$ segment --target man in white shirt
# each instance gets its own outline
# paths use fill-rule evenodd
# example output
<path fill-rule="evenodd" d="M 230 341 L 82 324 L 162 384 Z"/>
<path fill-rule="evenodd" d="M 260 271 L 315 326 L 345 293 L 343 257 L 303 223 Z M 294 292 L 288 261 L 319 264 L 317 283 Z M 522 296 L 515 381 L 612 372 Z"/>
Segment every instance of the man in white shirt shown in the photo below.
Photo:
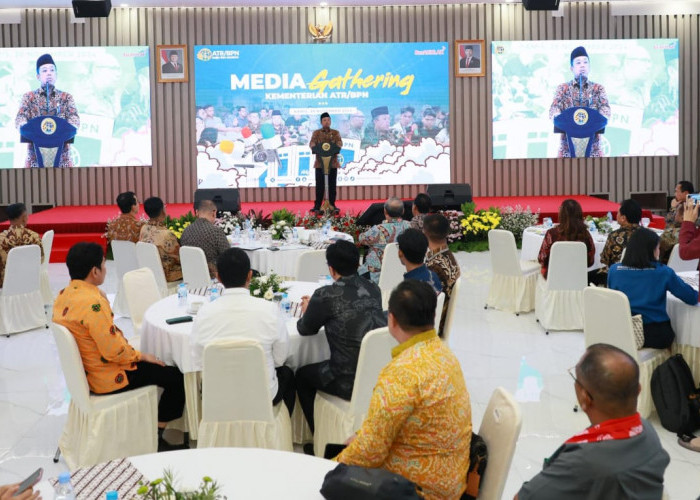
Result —
<path fill-rule="evenodd" d="M 249 258 L 243 250 L 231 247 L 217 258 L 217 279 L 226 287 L 220 298 L 213 302 L 205 303 L 200 309 L 194 321 L 191 341 L 195 356 L 201 356 L 204 346 L 213 340 L 234 338 L 251 339 L 259 342 L 265 354 L 270 393 L 273 397 L 273 406 L 283 399 L 291 415 L 295 400 L 294 372 L 284 364 L 288 351 L 288 337 L 285 322 L 276 305 L 261 298 L 252 297 L 248 289 L 252 275 Z"/>

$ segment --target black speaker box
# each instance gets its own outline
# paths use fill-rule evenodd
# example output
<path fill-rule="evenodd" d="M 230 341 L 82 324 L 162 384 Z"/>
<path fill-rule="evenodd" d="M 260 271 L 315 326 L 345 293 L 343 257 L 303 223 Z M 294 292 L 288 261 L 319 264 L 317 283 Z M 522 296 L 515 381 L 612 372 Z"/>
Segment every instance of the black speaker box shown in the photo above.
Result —
<path fill-rule="evenodd" d="M 371 205 L 365 210 L 357 220 L 358 225 L 372 226 L 380 223 L 385 220 L 384 213 L 384 202 L 378 202 Z M 412 218 L 412 209 L 413 201 L 404 201 L 404 212 L 403 219 L 410 221 Z"/>
<path fill-rule="evenodd" d="M 427 192 L 431 199 L 432 210 L 449 209 L 459 209 L 463 203 L 472 201 L 472 193 L 470 184 L 434 184 L 428 185 Z"/>
<path fill-rule="evenodd" d="M 525 9 L 529 11 L 534 10 L 540 10 L 551 11 L 558 10 L 559 6 L 560 0 L 522 0 L 523 5 Z"/>
<path fill-rule="evenodd" d="M 85 18 L 108 17 L 112 7 L 111 0 L 73 0 L 72 3 L 75 18 Z"/>
<path fill-rule="evenodd" d="M 240 198 L 238 189 L 234 188 L 222 188 L 220 189 L 199 189 L 195 191 L 194 196 L 195 202 L 202 200 L 212 200 L 217 206 L 218 212 L 227 211 L 235 215 L 240 209 Z"/>

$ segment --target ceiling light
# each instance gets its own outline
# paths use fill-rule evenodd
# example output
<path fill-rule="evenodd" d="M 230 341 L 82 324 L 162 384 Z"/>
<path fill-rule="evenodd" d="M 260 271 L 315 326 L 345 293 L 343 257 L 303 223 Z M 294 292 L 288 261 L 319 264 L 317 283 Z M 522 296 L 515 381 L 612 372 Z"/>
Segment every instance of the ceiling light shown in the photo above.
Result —
<path fill-rule="evenodd" d="M 322 1 L 321 3 L 320 1 L 320 6 L 323 7 L 329 6 L 328 5 L 328 3 L 324 1 Z"/>

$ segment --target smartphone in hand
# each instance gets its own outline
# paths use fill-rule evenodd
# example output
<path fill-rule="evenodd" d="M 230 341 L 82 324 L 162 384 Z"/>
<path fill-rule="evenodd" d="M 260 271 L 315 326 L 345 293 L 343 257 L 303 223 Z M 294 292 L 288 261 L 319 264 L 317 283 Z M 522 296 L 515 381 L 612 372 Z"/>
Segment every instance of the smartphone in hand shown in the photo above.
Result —
<path fill-rule="evenodd" d="M 38 483 L 41 479 L 43 475 L 43 468 L 39 468 L 22 482 L 19 486 L 18 491 L 12 496 L 18 496 L 23 493 L 28 489 L 31 488 Z"/>

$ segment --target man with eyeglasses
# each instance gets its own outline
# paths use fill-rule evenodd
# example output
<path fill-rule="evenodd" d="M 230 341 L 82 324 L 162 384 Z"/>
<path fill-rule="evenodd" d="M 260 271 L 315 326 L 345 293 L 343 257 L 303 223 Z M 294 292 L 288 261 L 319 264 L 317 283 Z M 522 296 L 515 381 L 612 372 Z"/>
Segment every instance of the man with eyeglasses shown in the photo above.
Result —
<path fill-rule="evenodd" d="M 216 272 L 216 265 L 218 257 L 231 247 L 230 246 L 223 229 L 215 225 L 217 210 L 216 204 L 211 200 L 199 200 L 194 203 L 195 214 L 198 218 L 184 229 L 180 241 L 180 246 L 192 246 L 201 248 L 204 252 L 208 264 L 211 277 L 214 277 Z"/>
<path fill-rule="evenodd" d="M 591 422 L 591 426 L 570 438 L 544 462 L 543 470 L 523 486 L 516 496 L 515 500 L 536 499 L 595 499 L 599 500 L 644 499 L 658 499 L 662 497 L 664 472 L 669 463 L 669 455 L 661 446 L 658 436 L 652 426 L 641 418 L 637 410 L 637 399 L 640 391 L 639 368 L 635 360 L 622 350 L 607 344 L 594 344 L 588 348 L 577 365 L 569 371 L 573 379 L 578 403 Z"/>

